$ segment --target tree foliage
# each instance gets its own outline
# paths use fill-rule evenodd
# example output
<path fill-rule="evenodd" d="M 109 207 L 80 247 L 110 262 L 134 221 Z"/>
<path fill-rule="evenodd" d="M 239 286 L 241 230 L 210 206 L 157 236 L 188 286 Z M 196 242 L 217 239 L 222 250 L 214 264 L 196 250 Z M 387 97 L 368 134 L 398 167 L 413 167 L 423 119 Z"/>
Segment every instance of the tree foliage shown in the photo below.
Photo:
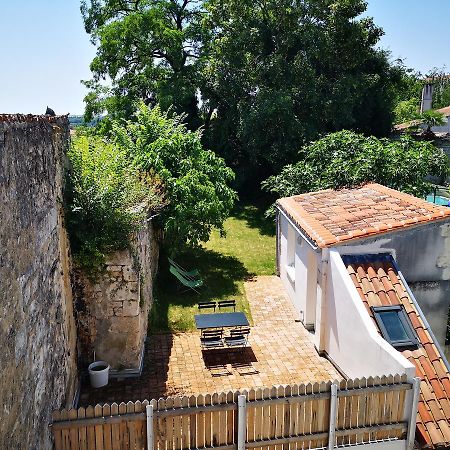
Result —
<path fill-rule="evenodd" d="M 432 105 L 433 109 L 439 109 L 450 105 L 450 77 L 446 73 L 444 68 L 435 68 L 423 77 L 420 73 L 407 68 L 400 62 L 399 67 L 401 71 L 401 80 L 397 87 L 394 111 L 394 123 L 398 124 L 418 119 L 427 119 L 427 117 L 421 117 L 420 110 L 422 90 L 425 84 L 433 84 L 433 92 Z"/>
<path fill-rule="evenodd" d="M 67 174 L 66 185 L 66 221 L 72 250 L 78 264 L 90 273 L 95 273 L 103 262 L 106 253 L 126 248 L 129 244 L 129 238 L 150 212 L 160 207 L 163 202 L 160 183 L 157 177 L 140 173 L 133 167 L 124 150 L 91 133 L 84 133 L 79 129 L 72 142 L 68 155 L 72 166 Z"/>
<path fill-rule="evenodd" d="M 433 108 L 438 109 L 446 107 L 450 105 L 450 76 L 446 73 L 445 68 L 435 68 L 427 75 L 427 80 L 433 84 Z"/>
<path fill-rule="evenodd" d="M 432 132 L 431 128 L 441 126 L 446 123 L 446 119 L 444 115 L 440 112 L 436 110 L 428 110 L 420 114 L 419 118 L 422 123 L 427 127 L 426 130 L 427 134 Z"/>
<path fill-rule="evenodd" d="M 176 113 L 185 113 L 189 129 L 204 126 L 204 143 L 219 153 L 236 172 L 240 180 L 249 180 L 254 186 L 259 179 L 274 173 L 289 162 L 295 161 L 298 147 L 323 133 L 348 128 L 369 134 L 384 135 L 390 130 L 397 86 L 401 79 L 402 70 L 389 62 L 388 54 L 375 47 L 383 31 L 369 18 L 360 16 L 367 8 L 364 0 L 264 0 L 259 2 L 242 0 L 82 0 L 82 10 L 85 26 L 98 50 L 91 66 L 93 78 L 85 84 L 91 89 L 87 97 L 87 116 L 107 110 L 110 117 L 132 117 L 134 101 L 141 100 L 149 106 L 159 104 L 164 112 L 172 105 Z"/>
<path fill-rule="evenodd" d="M 85 82 L 90 91 L 86 98 L 88 118 L 105 110 L 112 116 L 121 117 L 130 117 L 133 113 L 136 100 L 144 101 L 148 106 L 158 103 L 166 110 L 172 105 L 177 113 L 185 113 L 191 126 L 198 126 L 198 107 L 196 97 L 199 49 L 203 30 L 201 26 L 202 15 L 201 2 L 196 0 L 83 0 L 81 8 L 86 30 L 91 36 L 91 40 L 97 47 L 97 53 L 91 64 L 93 79 Z M 102 80 L 112 81 L 111 87 L 106 87 Z"/>
<path fill-rule="evenodd" d="M 448 172 L 448 159 L 443 151 L 428 142 L 420 141 L 404 136 L 397 140 L 379 139 L 345 130 L 330 134 L 302 148 L 299 163 L 285 166 L 278 175 L 270 177 L 263 182 L 264 189 L 281 197 L 285 197 L 307 192 L 330 188 L 335 189 L 357 186 L 367 182 L 377 182 L 384 185 L 422 198 L 431 191 L 431 185 L 427 180 L 427 176 L 445 177 Z"/>
<path fill-rule="evenodd" d="M 135 116 L 124 124 L 118 120 L 112 126 L 112 138 L 117 146 L 124 149 L 136 169 L 145 173 L 156 173 L 163 182 L 168 204 L 161 213 L 160 222 L 165 232 L 166 239 L 172 246 L 187 244 L 193 246 L 208 240 L 212 227 L 223 231 L 223 222 L 227 218 L 236 198 L 236 193 L 228 186 L 234 177 L 232 170 L 226 166 L 224 160 L 202 146 L 200 131 L 189 131 L 183 123 L 183 116 L 172 116 L 157 107 L 150 109 L 141 103 Z"/>
<path fill-rule="evenodd" d="M 374 48 L 383 32 L 370 18 L 360 18 L 366 7 L 365 2 L 357 0 L 343 1 L 312 0 L 304 2 L 293 2 L 289 0 L 268 0 L 261 2 L 246 0 L 210 0 L 207 4 L 214 32 L 208 51 L 204 92 L 218 118 L 211 124 L 211 142 L 217 143 L 228 161 L 270 172 L 295 159 L 298 147 L 324 132 L 350 128 L 366 133 L 384 135 L 390 130 L 394 87 L 400 76 L 399 71 L 388 62 L 387 54 Z"/>

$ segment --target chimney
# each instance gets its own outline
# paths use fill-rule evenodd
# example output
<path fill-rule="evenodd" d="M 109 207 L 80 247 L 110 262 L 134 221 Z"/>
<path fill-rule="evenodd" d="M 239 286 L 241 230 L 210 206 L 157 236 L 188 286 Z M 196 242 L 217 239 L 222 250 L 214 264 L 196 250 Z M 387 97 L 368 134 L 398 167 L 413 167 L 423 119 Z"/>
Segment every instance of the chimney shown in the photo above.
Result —
<path fill-rule="evenodd" d="M 424 112 L 432 109 L 432 103 L 433 85 L 432 83 L 428 83 L 426 84 L 425 84 L 422 91 L 422 95 L 420 112 L 422 113 Z"/>

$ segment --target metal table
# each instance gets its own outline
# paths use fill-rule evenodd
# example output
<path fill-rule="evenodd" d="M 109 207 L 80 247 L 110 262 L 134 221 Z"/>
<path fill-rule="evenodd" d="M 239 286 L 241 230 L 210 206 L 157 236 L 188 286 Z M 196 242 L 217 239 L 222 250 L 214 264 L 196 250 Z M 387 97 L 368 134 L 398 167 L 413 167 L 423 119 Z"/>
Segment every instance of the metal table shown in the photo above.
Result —
<path fill-rule="evenodd" d="M 249 323 L 244 313 L 240 312 L 230 312 L 227 313 L 199 314 L 194 316 L 197 329 L 219 328 L 232 327 L 245 326 L 249 326 Z"/>

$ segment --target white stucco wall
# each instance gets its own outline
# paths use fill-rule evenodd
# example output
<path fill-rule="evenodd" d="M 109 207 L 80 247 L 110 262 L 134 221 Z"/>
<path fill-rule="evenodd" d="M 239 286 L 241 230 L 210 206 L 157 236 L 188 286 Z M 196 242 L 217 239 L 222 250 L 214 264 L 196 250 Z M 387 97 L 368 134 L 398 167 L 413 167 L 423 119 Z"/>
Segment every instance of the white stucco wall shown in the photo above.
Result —
<path fill-rule="evenodd" d="M 329 256 L 324 313 L 321 318 L 324 322 L 324 349 L 332 361 L 350 378 L 374 376 L 381 376 L 391 374 L 406 374 L 411 380 L 415 373 L 415 367 L 379 335 L 354 286 L 338 251 L 331 249 Z M 320 328 L 320 324 L 317 324 L 316 329 Z"/>
<path fill-rule="evenodd" d="M 450 220 L 434 221 L 427 225 L 423 225 L 380 235 L 370 238 L 362 239 L 335 247 L 341 254 L 365 254 L 388 253 L 392 254 L 415 297 L 440 345 L 444 345 L 450 301 Z"/>
<path fill-rule="evenodd" d="M 305 326 L 315 329 L 315 342 L 318 350 L 325 352 L 348 377 L 379 376 L 397 373 L 406 373 L 410 378 L 414 376 L 414 367 L 379 335 L 356 290 L 339 254 L 358 254 L 391 253 L 414 292 L 415 283 L 421 283 L 417 293 L 427 292 L 427 296 L 415 295 L 431 326 L 439 335 L 439 342 L 443 339 L 448 314 L 450 266 L 450 221 L 441 221 L 351 242 L 328 250 L 314 249 L 284 214 L 280 210 L 279 219 L 279 271 L 281 279 Z M 295 276 L 288 275 L 294 248 Z"/>
<path fill-rule="evenodd" d="M 299 314 L 299 316 L 305 326 L 312 328 L 315 322 L 317 276 L 317 266 L 319 255 L 309 244 L 294 227 L 284 215 L 280 213 L 280 219 L 279 267 L 280 277 L 285 287 Z"/>

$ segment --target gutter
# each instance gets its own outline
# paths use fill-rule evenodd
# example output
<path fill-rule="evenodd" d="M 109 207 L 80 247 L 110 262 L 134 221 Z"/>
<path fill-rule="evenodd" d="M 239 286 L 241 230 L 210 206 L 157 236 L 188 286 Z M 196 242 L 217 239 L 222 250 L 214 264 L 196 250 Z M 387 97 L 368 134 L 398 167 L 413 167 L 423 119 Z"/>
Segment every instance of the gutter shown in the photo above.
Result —
<path fill-rule="evenodd" d="M 293 221 L 285 212 L 279 205 L 275 205 L 278 212 L 282 214 L 288 221 L 293 227 L 310 246 L 316 253 L 320 252 L 322 249 L 318 247 L 318 245 L 307 235 L 306 235 L 304 230 L 302 229 L 295 223 Z"/>
<path fill-rule="evenodd" d="M 325 306 L 327 302 L 328 284 L 328 276 L 329 264 L 330 250 L 327 248 L 322 249 L 321 268 L 321 277 L 320 282 L 321 287 L 320 310 L 320 318 L 318 334 L 319 340 L 317 344 L 319 355 L 324 355 L 325 351 L 325 344 L 327 336 L 327 332 L 325 320 Z M 316 324 L 317 322 L 317 313 L 316 315 Z"/>

